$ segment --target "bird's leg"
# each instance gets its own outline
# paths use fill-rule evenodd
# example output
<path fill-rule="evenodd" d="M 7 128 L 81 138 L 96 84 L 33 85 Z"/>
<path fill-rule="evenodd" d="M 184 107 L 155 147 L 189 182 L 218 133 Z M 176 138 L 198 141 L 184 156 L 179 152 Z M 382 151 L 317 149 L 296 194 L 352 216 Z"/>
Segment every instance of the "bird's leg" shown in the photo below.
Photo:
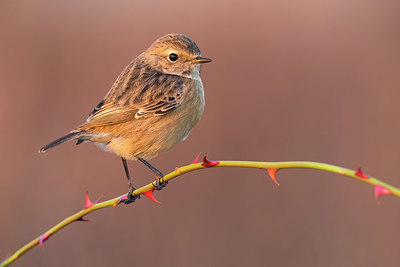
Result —
<path fill-rule="evenodd" d="M 148 162 L 142 158 L 140 158 L 138 157 L 137 159 L 147 166 L 149 169 L 155 173 L 158 179 L 156 183 L 152 183 L 154 187 L 156 190 L 160 190 L 168 184 L 168 181 L 164 181 L 163 177 L 164 177 L 163 173 L 162 173 Z"/>
<path fill-rule="evenodd" d="M 134 192 L 135 188 L 133 185 L 132 181 L 130 177 L 129 171 L 126 159 L 122 157 L 121 157 L 126 175 L 129 183 L 129 191 L 126 197 L 126 199 L 120 201 L 123 202 L 125 204 L 129 204 L 133 202 L 138 198 L 140 198 L 140 195 L 133 195 L 133 190 Z"/>

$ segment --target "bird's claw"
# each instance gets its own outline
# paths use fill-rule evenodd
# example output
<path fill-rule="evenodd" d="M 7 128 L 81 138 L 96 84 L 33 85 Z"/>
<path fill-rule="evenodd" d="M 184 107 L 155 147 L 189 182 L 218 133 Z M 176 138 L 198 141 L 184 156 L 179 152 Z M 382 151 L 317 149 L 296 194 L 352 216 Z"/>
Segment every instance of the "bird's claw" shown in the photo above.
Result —
<path fill-rule="evenodd" d="M 163 175 L 162 177 L 158 179 L 155 183 L 153 182 L 152 184 L 155 190 L 162 190 L 168 183 L 168 181 L 164 181 Z"/>
<path fill-rule="evenodd" d="M 127 205 L 136 201 L 136 199 L 140 199 L 140 195 L 133 194 L 134 188 L 131 188 L 127 195 L 122 197 L 118 200 L 118 203 L 123 203 Z"/>

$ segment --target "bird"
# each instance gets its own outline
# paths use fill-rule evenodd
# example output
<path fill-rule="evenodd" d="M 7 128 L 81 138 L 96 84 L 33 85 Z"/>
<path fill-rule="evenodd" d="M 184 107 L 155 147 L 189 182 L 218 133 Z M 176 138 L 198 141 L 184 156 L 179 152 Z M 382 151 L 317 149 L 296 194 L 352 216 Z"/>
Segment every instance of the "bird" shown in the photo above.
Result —
<path fill-rule="evenodd" d="M 132 182 L 126 160 L 138 160 L 146 165 L 159 178 L 157 183 L 152 185 L 160 191 L 168 182 L 162 180 L 163 174 L 147 161 L 155 157 L 162 152 L 168 151 L 187 138 L 192 129 L 199 121 L 204 111 L 205 100 L 204 89 L 200 75 L 200 65 L 213 60 L 201 56 L 201 51 L 194 41 L 182 34 L 168 34 L 159 38 L 146 50 L 130 62 L 120 74 L 106 95 L 89 115 L 85 123 L 75 128 L 66 135 L 51 142 L 41 148 L 38 152 L 42 153 L 54 147 L 74 139 L 77 145 L 86 142 L 93 142 L 106 151 L 114 153 L 121 157 L 127 179 L 129 183 L 129 191 L 122 203 L 128 204 L 133 202 L 141 196 L 132 194 L 135 189 Z"/>

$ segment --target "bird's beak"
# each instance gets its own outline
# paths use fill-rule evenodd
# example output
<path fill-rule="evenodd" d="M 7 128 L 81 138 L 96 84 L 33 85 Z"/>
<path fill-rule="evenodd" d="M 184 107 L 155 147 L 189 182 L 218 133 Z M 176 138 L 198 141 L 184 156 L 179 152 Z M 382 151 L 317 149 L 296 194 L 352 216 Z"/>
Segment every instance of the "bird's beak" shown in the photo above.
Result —
<path fill-rule="evenodd" d="M 211 59 L 199 56 L 197 57 L 193 60 L 193 62 L 198 64 L 203 63 L 207 63 L 212 61 Z"/>

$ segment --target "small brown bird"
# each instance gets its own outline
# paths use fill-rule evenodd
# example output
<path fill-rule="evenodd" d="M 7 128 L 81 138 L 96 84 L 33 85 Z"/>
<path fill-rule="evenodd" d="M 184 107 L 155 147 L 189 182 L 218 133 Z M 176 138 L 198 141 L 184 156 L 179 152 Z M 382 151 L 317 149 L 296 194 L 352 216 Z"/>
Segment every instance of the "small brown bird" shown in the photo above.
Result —
<path fill-rule="evenodd" d="M 139 160 L 152 170 L 159 178 L 156 189 L 160 189 L 167 183 L 162 180 L 163 174 L 146 161 L 175 146 L 187 137 L 194 126 L 200 119 L 204 110 L 204 92 L 200 74 L 200 64 L 209 62 L 212 60 L 202 57 L 200 50 L 194 41 L 184 35 L 178 34 L 169 34 L 158 39 L 144 52 L 132 61 L 121 73 L 106 96 L 93 110 L 84 124 L 73 130 L 67 135 L 56 140 L 42 147 L 38 152 L 44 152 L 51 148 L 71 140 L 77 140 L 77 145 L 86 141 L 94 142 L 107 151 L 113 152 L 121 157 L 130 188 L 127 198 L 123 202 L 127 204 L 136 200 L 137 196 L 132 194 L 134 188 L 130 177 L 126 159 Z"/>

